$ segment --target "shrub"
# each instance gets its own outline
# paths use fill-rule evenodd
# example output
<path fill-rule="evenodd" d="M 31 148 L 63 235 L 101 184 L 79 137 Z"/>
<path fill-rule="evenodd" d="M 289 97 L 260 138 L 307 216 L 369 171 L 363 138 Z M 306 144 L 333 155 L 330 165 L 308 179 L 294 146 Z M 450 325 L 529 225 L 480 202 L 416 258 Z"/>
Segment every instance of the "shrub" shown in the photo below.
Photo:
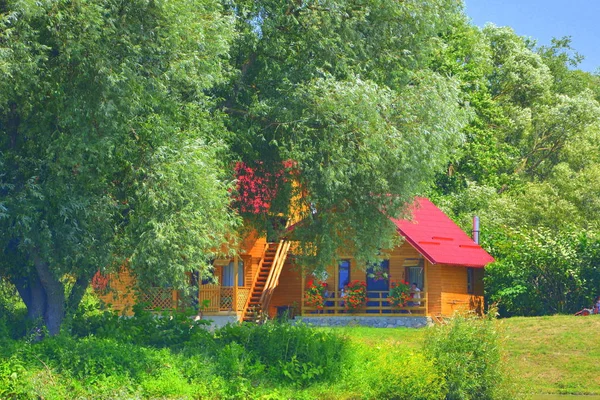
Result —
<path fill-rule="evenodd" d="M 5 278 L 0 277 L 0 341 L 11 338 L 16 339 L 25 336 L 32 327 L 33 323 L 27 319 L 27 311 L 17 292 L 15 287 Z"/>
<path fill-rule="evenodd" d="M 493 229 L 485 236 L 487 243 L 497 261 L 486 268 L 485 286 L 487 302 L 498 302 L 501 316 L 527 316 L 550 315 L 561 313 L 571 314 L 592 305 L 600 285 L 600 269 L 596 267 L 600 261 L 600 238 L 597 233 L 590 231 L 559 231 L 542 228 L 531 229 L 502 227 Z"/>
<path fill-rule="evenodd" d="M 391 348 L 380 354 L 369 366 L 362 397 L 368 399 L 381 399 L 410 400 L 414 399 L 425 400 L 435 400 L 444 398 L 445 390 L 445 381 L 434 366 L 433 361 L 426 358 L 423 354 L 409 352 L 404 349 Z"/>
<path fill-rule="evenodd" d="M 41 342 L 28 347 L 28 358 L 40 360 L 58 372 L 93 384 L 95 379 L 102 376 L 112 376 L 127 375 L 136 378 L 145 371 L 159 370 L 169 357 L 169 352 L 150 349 L 131 344 L 119 342 L 113 339 L 104 339 L 92 338 L 74 339 L 64 335 L 47 338 Z"/>
<path fill-rule="evenodd" d="M 492 309 L 485 317 L 479 317 L 473 314 L 456 314 L 446 325 L 436 326 L 429 331 L 425 343 L 425 352 L 435 363 L 436 368 L 445 379 L 448 392 L 446 399 L 492 399 L 513 398 L 514 394 L 506 392 L 509 389 L 501 356 L 501 343 L 496 320 L 495 321 L 496 310 Z"/>
<path fill-rule="evenodd" d="M 216 336 L 218 347 L 222 348 L 232 343 L 236 343 L 240 345 L 253 357 L 252 362 L 262 364 L 271 377 L 286 382 L 292 382 L 302 384 L 336 376 L 340 369 L 340 361 L 345 344 L 345 339 L 331 331 L 317 330 L 302 324 L 293 325 L 282 322 L 269 322 L 262 325 L 229 325 L 217 331 Z"/>
<path fill-rule="evenodd" d="M 192 343 L 201 346 L 213 342 L 212 334 L 204 328 L 209 322 L 205 320 L 193 320 L 188 313 L 175 312 L 158 315 L 146 311 L 141 307 L 135 306 L 135 316 L 128 318 L 123 318 L 112 312 L 107 311 L 90 315 L 79 312 L 74 316 L 71 325 L 71 334 L 77 337 L 83 337 L 92 336 L 104 338 L 112 338 L 120 341 L 161 348 L 181 349 Z"/>
<path fill-rule="evenodd" d="M 22 360 L 14 355 L 7 359 L 0 358 L 0 398 L 4 399 L 13 398 L 27 398 L 32 388 L 26 376 L 27 374 L 27 369 Z"/>

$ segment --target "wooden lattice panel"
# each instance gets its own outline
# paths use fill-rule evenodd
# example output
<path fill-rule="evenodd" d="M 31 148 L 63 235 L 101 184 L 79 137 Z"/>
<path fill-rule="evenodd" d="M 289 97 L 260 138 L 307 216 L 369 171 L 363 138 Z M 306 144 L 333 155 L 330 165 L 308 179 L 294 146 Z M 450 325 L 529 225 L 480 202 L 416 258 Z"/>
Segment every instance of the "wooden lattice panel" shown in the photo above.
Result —
<path fill-rule="evenodd" d="M 242 310 L 250 294 L 250 288 L 244 287 L 240 287 L 239 289 L 238 287 L 237 298 L 237 310 L 240 311 Z"/>
<path fill-rule="evenodd" d="M 233 291 L 234 291 L 232 287 L 221 287 L 221 293 L 220 306 L 221 310 L 232 310 L 233 308 Z"/>
<path fill-rule="evenodd" d="M 169 288 L 153 287 L 145 290 L 141 293 L 140 297 L 140 301 L 144 303 L 148 304 L 147 309 L 170 309 L 174 308 L 173 301 L 173 289 Z"/>

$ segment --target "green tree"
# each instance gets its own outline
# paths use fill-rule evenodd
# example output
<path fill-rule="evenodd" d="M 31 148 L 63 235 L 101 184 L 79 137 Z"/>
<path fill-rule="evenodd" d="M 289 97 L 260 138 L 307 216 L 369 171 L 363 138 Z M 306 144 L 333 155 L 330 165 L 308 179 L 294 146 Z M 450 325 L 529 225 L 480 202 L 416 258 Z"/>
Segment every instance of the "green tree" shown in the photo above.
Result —
<path fill-rule="evenodd" d="M 287 206 L 295 195 L 301 198 L 302 223 L 297 225 L 291 235 L 306 246 L 298 261 L 316 268 L 330 264 L 343 252 L 351 252 L 360 260 L 374 260 L 380 249 L 390 247 L 396 231 L 387 216 L 399 216 L 412 197 L 426 189 L 431 183 L 435 172 L 445 167 L 452 151 L 461 141 L 460 129 L 467 122 L 467 111 L 461 101 L 459 78 L 437 68 L 444 45 L 443 38 L 456 19 L 464 19 L 460 3 L 448 0 L 420 1 L 371 0 L 305 1 L 262 0 L 237 2 L 232 10 L 237 16 L 239 37 L 233 45 L 232 63 L 239 72 L 230 86 L 222 90 L 223 108 L 229 115 L 229 126 L 233 133 L 230 143 L 232 151 L 247 164 L 257 160 L 276 170 L 283 160 L 294 160 L 299 193 L 282 191 L 286 198 L 277 203 Z M 290 209 L 279 209 L 287 215 Z"/>
<path fill-rule="evenodd" d="M 473 32 L 450 38 L 462 52 L 475 51 L 484 55 L 476 66 L 470 69 L 473 84 L 465 87 L 465 93 L 475 115 L 465 130 L 467 139 L 459 156 L 446 174 L 438 177 L 438 195 L 445 196 L 450 208 L 457 214 L 480 212 L 501 219 L 505 224 L 555 227 L 565 223 L 577 225 L 595 221 L 584 198 L 584 194 L 592 193 L 595 187 L 594 166 L 598 158 L 598 135 L 600 116 L 600 105 L 596 98 L 597 83 L 591 75 L 570 70 L 580 59 L 577 55 L 570 57 L 569 39 L 555 40 L 552 47 L 536 49 L 534 44 L 517 35 L 509 28 L 499 28 L 489 24 L 478 34 Z M 466 208 L 465 197 L 475 193 L 488 193 L 487 202 L 476 202 L 480 208 Z M 560 217 L 574 215 L 566 220 Z"/>
<path fill-rule="evenodd" d="M 229 207 L 229 181 L 223 164 L 227 150 L 221 138 L 226 130 L 206 91 L 223 80 L 233 25 L 217 3 L 207 0 L 156 1 L 47 1 L 0 1 L 0 220 L 0 273 L 15 283 L 32 319 L 42 318 L 51 335 L 58 333 L 64 316 L 76 308 L 95 271 L 120 266 L 126 258 L 141 283 L 151 281 L 181 283 L 186 270 L 205 270 L 206 260 L 229 238 L 238 221 Z"/>
<path fill-rule="evenodd" d="M 596 298 L 600 277 L 597 267 L 600 242 L 596 234 L 586 231 L 557 232 L 546 228 L 519 228 L 495 227 L 487 230 L 488 234 L 486 240 L 493 250 L 493 254 L 498 261 L 486 269 L 486 294 L 491 302 L 498 302 L 500 312 L 505 316 L 523 315 L 527 316 L 563 313 L 573 313 L 584 307 L 590 307 Z"/>

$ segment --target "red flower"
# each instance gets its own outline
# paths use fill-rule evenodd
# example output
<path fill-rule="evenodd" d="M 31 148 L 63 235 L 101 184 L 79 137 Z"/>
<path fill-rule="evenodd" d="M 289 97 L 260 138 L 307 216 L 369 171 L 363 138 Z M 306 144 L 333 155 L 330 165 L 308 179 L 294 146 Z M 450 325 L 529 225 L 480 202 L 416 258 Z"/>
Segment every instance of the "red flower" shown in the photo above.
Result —
<path fill-rule="evenodd" d="M 346 295 L 345 298 L 346 299 L 345 304 L 346 309 L 351 310 L 359 308 L 364 305 L 368 301 L 366 288 L 366 282 L 362 281 L 355 280 L 346 285 L 345 290 Z"/>

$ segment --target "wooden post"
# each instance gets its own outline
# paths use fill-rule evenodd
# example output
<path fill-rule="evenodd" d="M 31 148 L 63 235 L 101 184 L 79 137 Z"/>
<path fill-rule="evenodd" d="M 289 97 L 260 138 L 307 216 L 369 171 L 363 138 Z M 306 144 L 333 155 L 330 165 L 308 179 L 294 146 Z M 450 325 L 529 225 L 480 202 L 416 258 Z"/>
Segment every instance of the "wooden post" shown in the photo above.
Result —
<path fill-rule="evenodd" d="M 237 294 L 238 290 L 239 268 L 238 266 L 239 260 L 239 258 L 237 254 L 234 257 L 234 283 L 233 296 L 232 303 L 233 309 L 236 313 L 238 310 L 238 298 Z"/>
<path fill-rule="evenodd" d="M 338 283 L 339 277 L 339 271 L 338 273 L 339 267 L 339 262 L 334 265 L 334 295 L 336 299 L 340 299 L 339 285 L 339 281 Z M 334 306 L 334 315 L 338 313 L 338 309 L 337 308 L 340 304 L 339 300 L 336 300 L 333 302 Z"/>
<path fill-rule="evenodd" d="M 304 314 L 304 299 L 305 279 L 305 271 L 303 266 L 301 269 L 301 294 L 300 311 L 300 315 L 303 316 Z"/>
<path fill-rule="evenodd" d="M 172 297 L 173 311 L 176 311 L 178 307 L 178 291 L 174 289 L 172 291 Z"/>
<path fill-rule="evenodd" d="M 428 298 L 429 294 L 428 285 L 428 272 L 430 264 L 428 260 L 424 260 L 424 265 L 423 278 L 424 282 L 423 286 L 423 290 L 425 293 L 425 316 L 429 316 L 429 303 Z"/>

